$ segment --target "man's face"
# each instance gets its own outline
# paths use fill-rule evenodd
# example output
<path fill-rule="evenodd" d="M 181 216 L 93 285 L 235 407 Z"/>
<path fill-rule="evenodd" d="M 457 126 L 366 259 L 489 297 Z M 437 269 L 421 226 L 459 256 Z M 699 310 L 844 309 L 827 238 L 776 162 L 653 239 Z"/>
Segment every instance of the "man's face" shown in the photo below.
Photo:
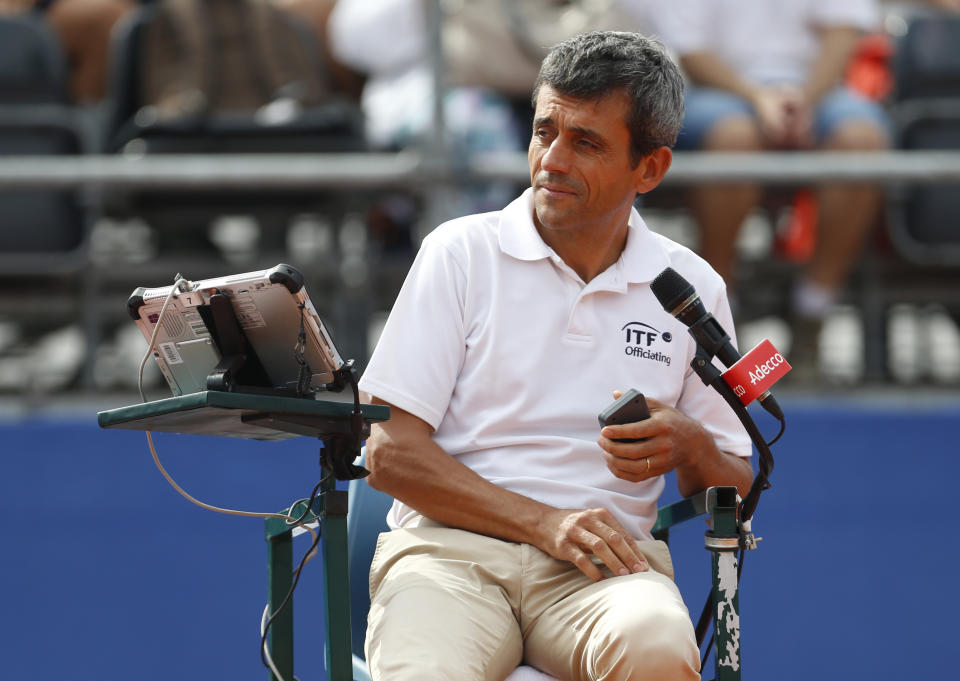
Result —
<path fill-rule="evenodd" d="M 549 244 L 548 234 L 553 231 L 579 231 L 596 234 L 598 230 L 618 230 L 626 225 L 637 190 L 641 165 L 631 168 L 629 131 L 626 125 L 628 106 L 627 95 L 617 91 L 601 99 L 585 100 L 571 98 L 544 84 L 538 93 L 528 157 L 534 194 L 535 224 Z"/>

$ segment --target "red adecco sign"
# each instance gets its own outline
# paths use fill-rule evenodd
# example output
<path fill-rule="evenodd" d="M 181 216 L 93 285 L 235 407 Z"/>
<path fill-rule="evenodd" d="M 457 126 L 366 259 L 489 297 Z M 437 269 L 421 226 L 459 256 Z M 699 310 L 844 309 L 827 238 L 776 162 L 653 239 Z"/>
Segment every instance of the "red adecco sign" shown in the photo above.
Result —
<path fill-rule="evenodd" d="M 742 404 L 747 405 L 768 390 L 783 376 L 792 368 L 783 356 L 773 345 L 769 340 L 763 340 L 726 371 L 723 375 L 724 379 L 738 397 Z"/>

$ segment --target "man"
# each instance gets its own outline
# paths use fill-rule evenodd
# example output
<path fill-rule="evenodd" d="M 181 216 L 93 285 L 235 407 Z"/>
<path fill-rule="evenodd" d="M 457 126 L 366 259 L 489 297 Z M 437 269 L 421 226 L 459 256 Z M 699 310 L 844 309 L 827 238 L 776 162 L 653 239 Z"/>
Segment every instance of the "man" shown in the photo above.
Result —
<path fill-rule="evenodd" d="M 664 17 L 663 38 L 678 55 L 691 85 L 687 90 L 686 119 L 676 147 L 714 151 L 747 151 L 817 149 L 832 151 L 878 151 L 889 146 L 889 126 L 881 106 L 843 85 L 843 79 L 861 33 L 875 28 L 877 17 L 874 0 L 678 0 Z M 790 313 L 793 323 L 792 364 L 813 373 L 820 324 L 842 289 L 880 206 L 878 188 L 869 184 L 841 183 L 821 186 L 817 198 L 817 243 L 808 265 L 793 290 Z M 700 228 L 700 252 L 732 287 L 736 276 L 735 262 L 737 233 L 750 210 L 757 205 L 761 196 L 759 186 L 722 184 L 697 188 L 692 195 L 692 210 Z"/>
<path fill-rule="evenodd" d="M 562 42 L 545 58 L 534 92 L 535 115 L 529 153 L 532 187 L 502 211 L 458 219 L 442 225 L 424 240 L 360 385 L 377 402 L 391 405 L 391 420 L 374 427 L 367 444 L 369 483 L 396 498 L 371 568 L 371 604 L 366 649 L 373 679 L 502 680 L 521 660 L 561 679 L 698 679 L 698 655 L 689 616 L 673 581 L 667 546 L 650 538 L 665 473 L 674 470 L 683 495 L 714 485 L 737 485 L 744 494 L 751 483 L 750 443 L 731 410 L 688 367 L 696 348 L 682 325 L 664 312 L 648 288 L 653 278 L 670 265 L 689 279 L 724 326 L 731 317 L 722 280 L 693 252 L 650 232 L 632 206 L 637 193 L 654 189 L 668 169 L 683 110 L 681 76 L 658 42 L 630 33 L 593 32 Z M 616 388 L 644 391 L 653 414 L 644 422 L 598 429 L 597 414 L 611 402 Z M 614 442 L 615 438 L 646 438 L 641 442 Z"/>

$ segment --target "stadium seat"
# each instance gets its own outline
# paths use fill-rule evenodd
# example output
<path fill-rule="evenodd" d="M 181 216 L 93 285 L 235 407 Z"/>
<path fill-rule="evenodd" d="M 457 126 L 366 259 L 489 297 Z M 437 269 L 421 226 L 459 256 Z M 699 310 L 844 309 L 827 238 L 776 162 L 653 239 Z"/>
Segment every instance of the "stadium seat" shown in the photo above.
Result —
<path fill-rule="evenodd" d="M 67 156 L 83 153 L 89 146 L 81 120 L 68 98 L 67 63 L 58 39 L 38 15 L 27 13 L 0 17 L 0 156 Z M 0 230 L 0 266 L 6 274 L 38 274 L 79 269 L 85 262 L 86 237 L 89 231 L 89 220 L 78 192 L 40 188 L 0 191 L 0 212 L 4 217 L 4 229 Z"/>
<path fill-rule="evenodd" d="M 960 97 L 960 18 L 953 13 L 941 11 L 921 11 L 906 17 L 906 30 L 895 43 L 893 68 L 894 76 L 894 94 L 897 101 Z"/>
<path fill-rule="evenodd" d="M 960 16 L 948 13 L 922 12 L 908 18 L 906 31 L 896 44 L 893 66 L 894 78 L 894 100 L 891 107 L 895 130 L 895 144 L 899 149 L 931 151 L 960 149 Z M 960 232 L 955 225 L 955 217 L 960 211 L 960 194 L 952 184 L 923 184 L 906 187 L 892 195 L 889 216 L 891 240 L 898 252 L 907 260 L 920 265 L 960 265 Z"/>

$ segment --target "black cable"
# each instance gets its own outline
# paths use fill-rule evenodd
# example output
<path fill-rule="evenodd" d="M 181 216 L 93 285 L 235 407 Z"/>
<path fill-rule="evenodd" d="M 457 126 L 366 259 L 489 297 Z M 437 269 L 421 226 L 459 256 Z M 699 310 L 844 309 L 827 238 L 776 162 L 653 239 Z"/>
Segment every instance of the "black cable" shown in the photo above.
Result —
<path fill-rule="evenodd" d="M 784 418 L 779 419 L 780 429 L 776 436 L 773 439 L 766 443 L 767 447 L 771 447 L 781 438 L 785 431 L 786 426 L 786 422 Z"/>
<path fill-rule="evenodd" d="M 706 637 L 706 633 L 712 618 L 712 593 L 713 585 L 708 592 L 707 598 L 702 610 L 695 630 L 697 646 L 700 647 Z M 713 636 L 711 635 L 708 645 L 712 645 Z"/>
<path fill-rule="evenodd" d="M 701 661 L 701 674 L 702 674 L 714 642 L 714 637 L 712 634 L 708 641 L 707 646 L 704 651 Z"/>
<path fill-rule="evenodd" d="M 348 433 L 340 433 L 325 441 L 321 461 L 322 466 L 333 471 L 335 477 L 339 480 L 352 480 L 367 476 L 370 472 L 363 467 L 353 463 L 361 454 L 364 437 L 369 432 L 362 408 L 357 374 L 353 366 L 353 360 L 349 360 L 336 372 L 334 384 L 341 390 L 349 383 L 353 392 L 353 405 L 350 417 L 350 428 Z"/>
<path fill-rule="evenodd" d="M 310 366 L 305 357 L 306 341 L 306 333 L 304 317 L 305 309 L 305 305 L 302 301 L 298 306 L 300 311 L 299 320 L 299 327 L 297 339 L 294 349 L 294 358 L 298 365 L 297 394 L 303 396 L 309 393 L 312 376 L 312 371 Z"/>
<path fill-rule="evenodd" d="M 267 638 L 270 628 L 277 617 L 286 607 L 290 601 L 299 581 L 302 570 L 308 558 L 318 546 L 322 533 L 318 531 L 311 546 L 302 558 L 293 574 L 294 578 L 290 588 L 276 611 L 270 614 L 261 636 L 260 653 L 262 664 L 269 669 L 265 654 Z M 353 360 L 348 360 L 342 373 L 346 375 L 353 391 L 353 411 L 351 415 L 352 452 L 359 455 L 362 439 L 363 416 L 358 385 L 358 378 L 353 368 Z M 332 457 L 324 463 L 324 469 L 329 470 L 313 489 L 306 508 L 299 518 L 289 522 L 293 525 L 298 524 L 304 520 L 312 508 L 314 501 L 321 486 L 332 476 L 336 475 L 336 460 Z M 352 477 L 362 477 L 362 475 L 353 475 Z M 367 472 L 361 468 L 364 474 Z M 301 307 L 301 316 L 303 311 Z"/>
<path fill-rule="evenodd" d="M 318 531 L 309 549 L 304 555 L 293 573 L 294 578 L 290 588 L 276 611 L 271 614 L 267 621 L 261 638 L 260 653 L 262 663 L 266 668 L 271 669 L 266 659 L 265 653 L 267 637 L 275 618 L 279 616 L 289 603 L 298 584 L 302 570 L 305 565 L 308 558 L 317 547 L 321 538 L 321 532 Z"/>
<path fill-rule="evenodd" d="M 746 496 L 740 504 L 739 515 L 741 522 L 751 520 L 758 504 L 761 492 L 770 488 L 769 478 L 774 466 L 773 456 L 766 442 L 762 438 L 752 422 L 748 422 L 748 431 L 754 431 L 757 437 L 751 436 L 757 448 L 759 456 L 758 471 Z"/>
<path fill-rule="evenodd" d="M 285 608 L 289 602 L 298 584 L 301 572 L 308 559 L 317 547 L 322 535 L 319 528 L 310 547 L 304 555 L 293 573 L 294 578 L 291 586 L 276 611 L 270 614 L 261 637 L 260 654 L 263 665 L 269 669 L 265 654 L 267 637 L 270 629 L 275 619 Z M 307 500 L 307 507 L 297 519 L 287 522 L 292 525 L 298 525 L 306 518 L 313 506 L 314 502 L 321 487 L 331 476 L 332 472 L 323 476 L 313 489 L 310 496 Z"/>
<path fill-rule="evenodd" d="M 738 514 L 741 521 L 751 519 L 758 503 L 760 492 L 770 488 L 769 476 L 773 468 L 773 457 L 768 448 L 780 439 L 785 430 L 785 419 L 778 419 L 780 423 L 780 431 L 769 443 L 759 437 L 759 431 L 752 422 L 744 423 L 753 440 L 757 447 L 760 457 L 758 472 L 753 481 L 746 498 L 742 501 L 738 510 Z M 701 645 L 713 616 L 712 607 L 712 586 L 696 627 L 697 645 Z M 745 551 L 742 546 L 739 553 L 737 576 L 738 590 L 742 573 Z M 702 659 L 701 668 L 705 663 L 714 642 L 714 634 L 711 633 Z"/>
<path fill-rule="evenodd" d="M 351 415 L 351 432 L 354 439 L 353 446 L 355 455 L 359 455 L 362 446 L 363 416 L 360 400 L 360 394 L 357 374 L 352 368 L 352 359 L 348 375 L 353 393 L 353 411 Z"/>
<path fill-rule="evenodd" d="M 720 373 L 709 361 L 710 357 L 702 347 L 698 347 L 698 353 L 691 365 L 705 383 L 715 388 L 735 412 L 748 433 L 759 454 L 758 471 L 745 498 L 738 506 L 738 523 L 751 520 L 758 503 L 761 492 L 770 488 L 769 477 L 773 469 L 774 463 L 770 447 L 780 439 L 785 431 L 785 418 L 777 416 L 780 426 L 779 432 L 771 441 L 767 442 L 743 405 L 724 382 Z M 698 647 L 702 643 L 714 615 L 712 608 L 712 586 L 696 627 L 696 636 Z M 744 548 L 741 544 L 737 573 L 737 586 L 739 586 L 745 552 Z M 713 645 L 715 636 L 711 632 L 701 663 L 703 667 Z"/>
<path fill-rule="evenodd" d="M 298 503 L 304 501 L 308 502 L 306 507 L 302 514 L 298 518 L 286 521 L 290 525 L 299 525 L 304 520 L 311 510 L 319 490 L 324 483 L 331 477 L 332 473 L 326 473 L 312 490 L 311 494 L 308 498 L 299 500 L 292 505 L 291 504 L 291 509 Z"/>

